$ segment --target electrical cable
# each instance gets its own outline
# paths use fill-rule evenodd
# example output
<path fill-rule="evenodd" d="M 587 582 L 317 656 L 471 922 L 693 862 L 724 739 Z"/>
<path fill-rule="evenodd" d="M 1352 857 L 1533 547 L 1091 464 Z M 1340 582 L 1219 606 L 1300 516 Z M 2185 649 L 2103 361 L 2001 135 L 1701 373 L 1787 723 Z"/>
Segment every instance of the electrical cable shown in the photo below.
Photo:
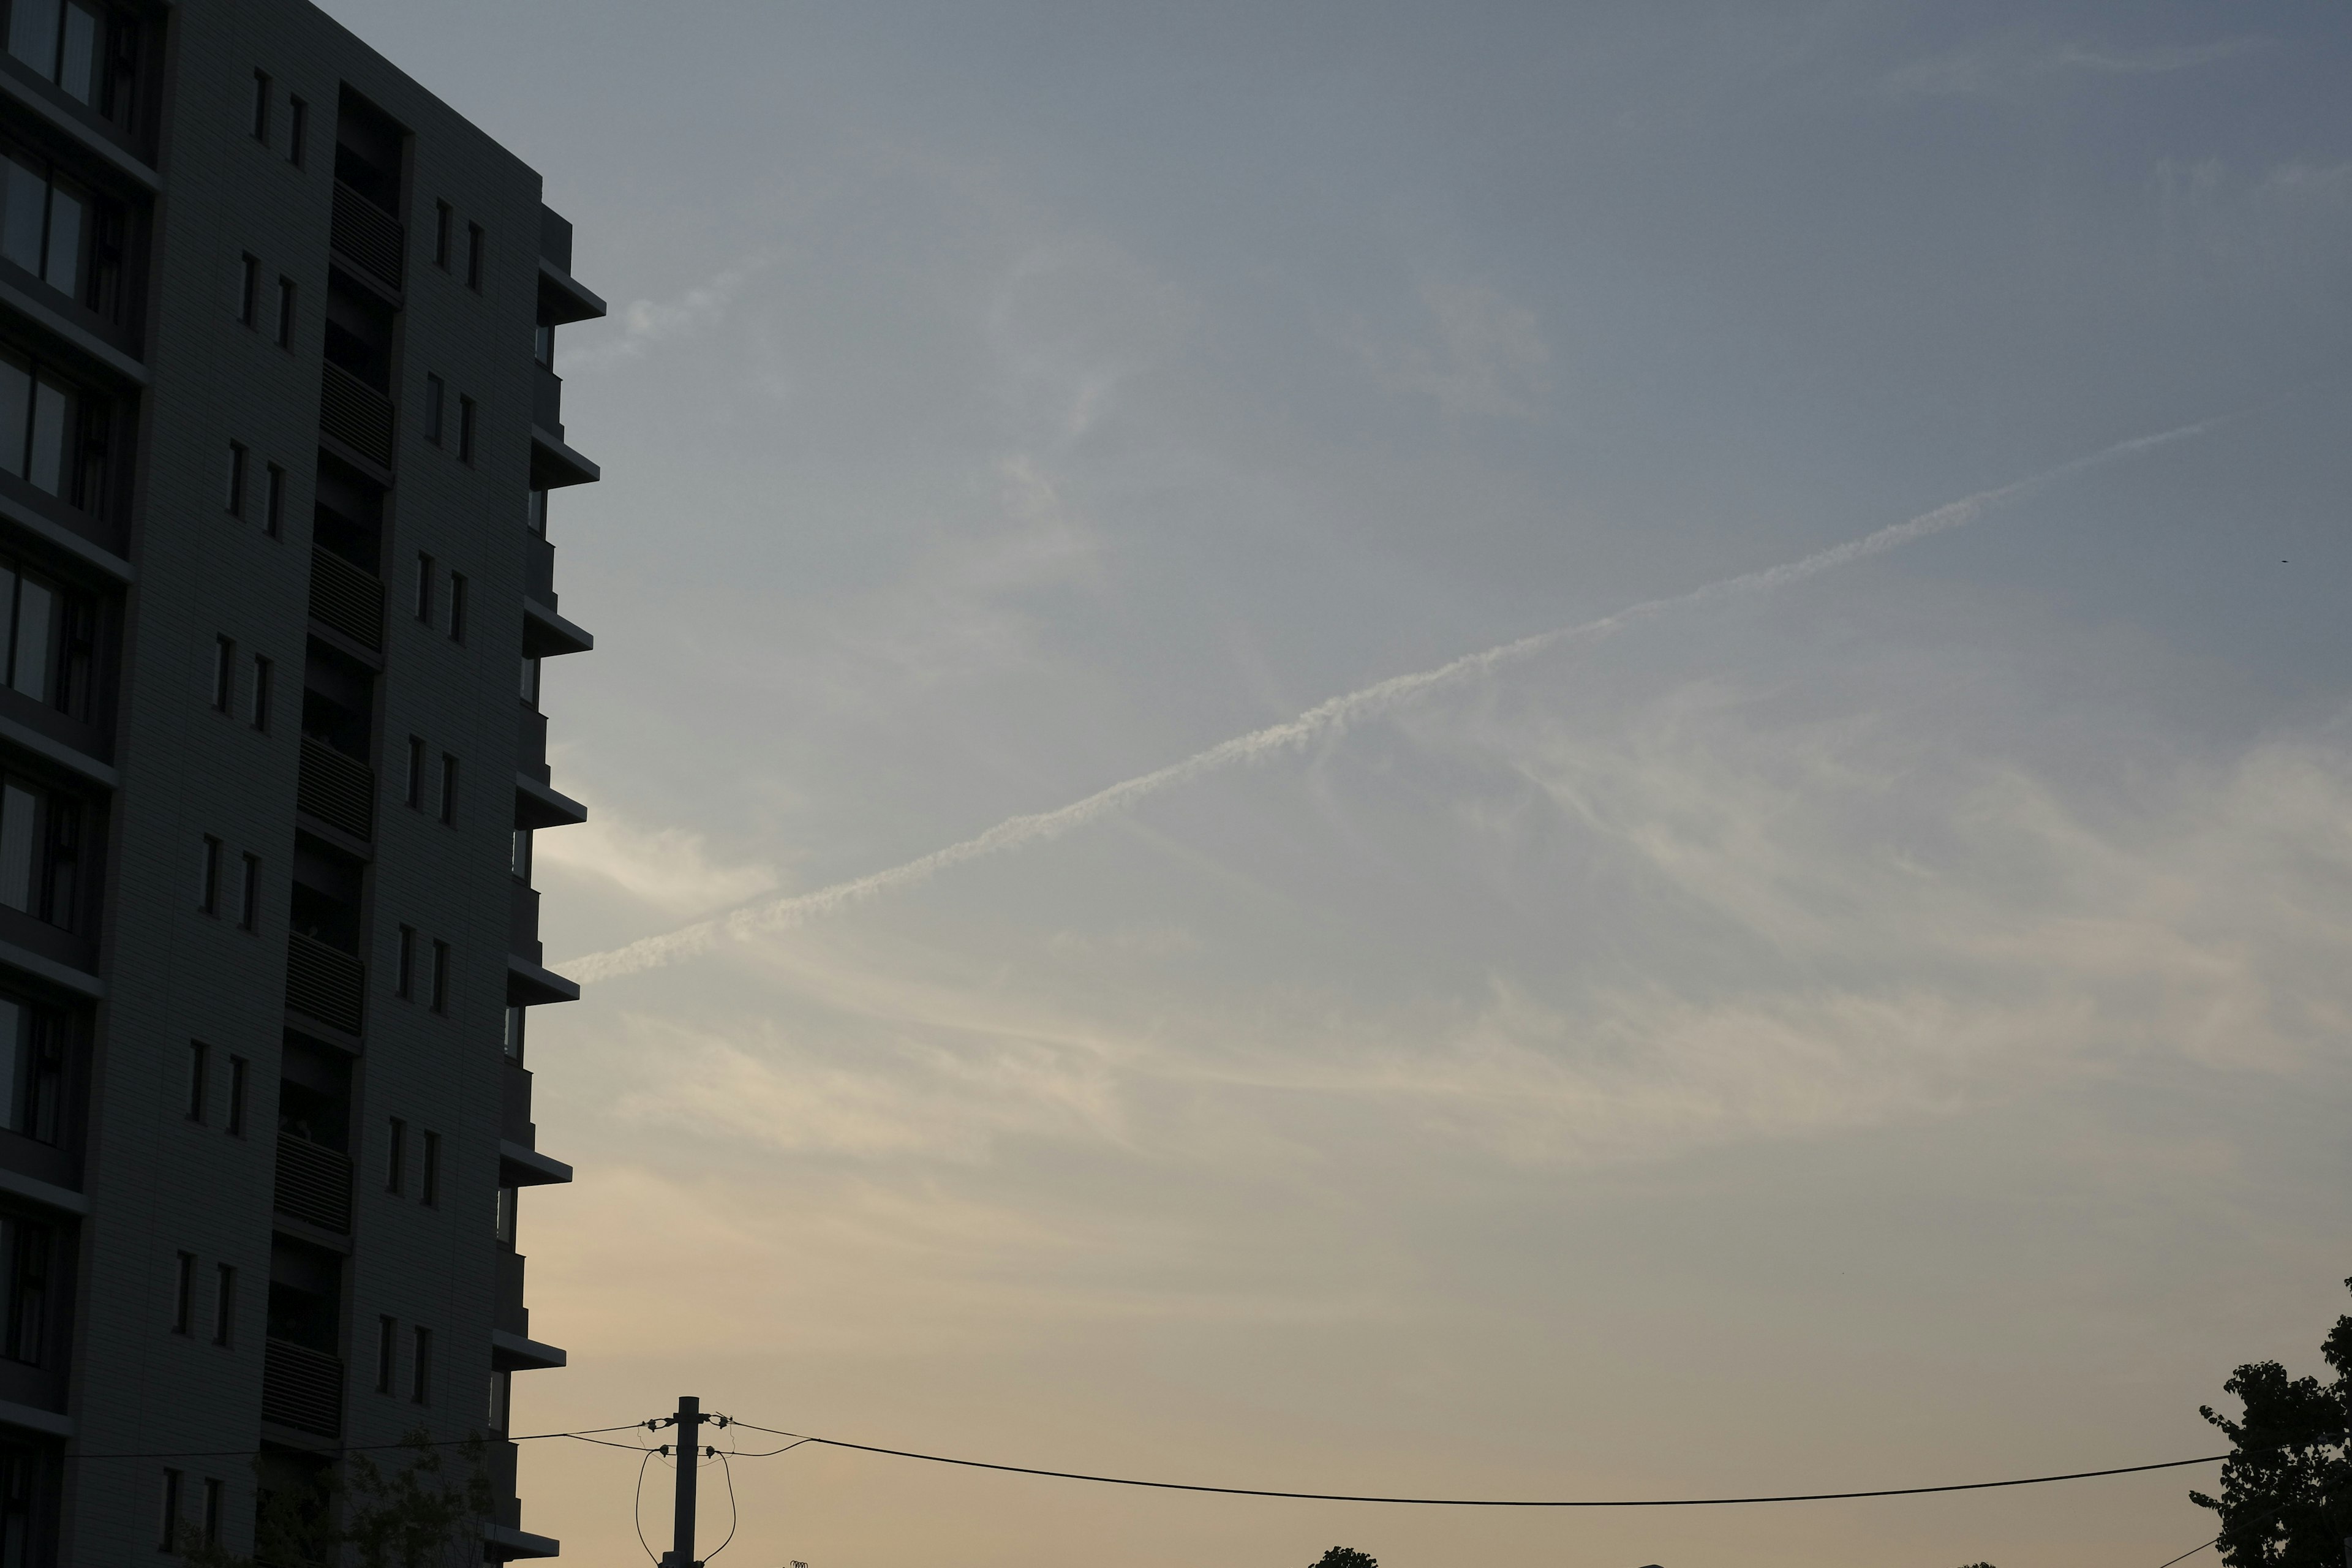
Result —
<path fill-rule="evenodd" d="M 2174 1565 L 2186 1561 L 2189 1558 L 2218 1544 L 2221 1538 L 2217 1536 L 2211 1540 L 2204 1542 L 2161 1565 L 2160 1568 L 2174 1568 Z"/>
<path fill-rule="evenodd" d="M 427 1440 L 422 1444 L 407 1441 L 384 1444 L 342 1446 L 317 1452 L 332 1455 L 403 1449 L 419 1447 L 462 1447 L 470 1442 L 495 1440 L 515 1442 L 564 1438 L 597 1441 L 588 1434 L 635 1429 L 643 1423 L 632 1423 L 624 1426 L 571 1431 L 520 1435 L 501 1438 L 467 1438 Z M 61 1456 L 64 1461 L 165 1458 L 236 1458 L 252 1456 L 257 1449 L 242 1448 L 232 1450 L 120 1452 L 69 1452 Z"/>
<path fill-rule="evenodd" d="M 2001 1489 L 2147 1472 L 2217 1462 L 2231 1457 L 2227 1454 L 2112 1468 L 1981 1482 L 1808 1494 L 1684 1499 L 1587 1500 L 1504 1500 L 1331 1494 L 1160 1481 L 1044 1469 L 912 1452 L 768 1428 L 739 1420 L 738 1424 L 755 1430 L 845 1449 L 992 1471 L 1158 1489 L 1309 1500 L 1452 1507 L 1590 1509 L 1712 1506 L 1855 1500 Z"/>
<path fill-rule="evenodd" d="M 647 1447 L 643 1452 L 633 1505 L 633 1526 L 642 1547 L 650 1561 L 658 1568 L 658 1560 L 645 1539 L 642 1529 L 642 1489 L 645 1473 L 656 1449 Z"/>
<path fill-rule="evenodd" d="M 726 1482 L 730 1509 L 730 1525 L 727 1535 L 718 1546 L 711 1549 L 704 1561 L 714 1558 L 730 1543 L 740 1523 L 740 1514 L 731 1483 L 731 1468 L 727 1453 L 713 1447 L 709 1451 L 719 1462 Z"/>

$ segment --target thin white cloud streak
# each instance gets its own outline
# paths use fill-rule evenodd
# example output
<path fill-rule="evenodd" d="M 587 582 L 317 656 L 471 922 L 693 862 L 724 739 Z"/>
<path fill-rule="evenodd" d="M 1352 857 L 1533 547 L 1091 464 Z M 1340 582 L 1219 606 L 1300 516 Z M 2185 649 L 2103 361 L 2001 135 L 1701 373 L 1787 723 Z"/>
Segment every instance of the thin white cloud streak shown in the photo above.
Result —
<path fill-rule="evenodd" d="M 1343 731 L 1361 720 L 1396 708 L 1433 689 L 1486 675 L 1558 647 L 1596 642 L 1676 609 L 1776 591 L 1959 526 L 2063 479 L 2211 430 L 2227 416 L 2125 440 L 2035 475 L 1969 496 L 1795 561 L 1711 583 L 1683 594 L 1647 600 L 1594 620 L 1535 634 L 1423 671 L 1405 674 L 1330 699 L 1291 720 L 1234 737 L 1171 764 L 1118 783 L 1056 809 L 1013 816 L 976 836 L 891 868 L 744 909 L 562 963 L 562 969 L 583 982 L 600 981 L 667 966 L 760 931 L 793 928 L 922 881 L 955 866 L 1054 839 L 1195 778 Z"/>

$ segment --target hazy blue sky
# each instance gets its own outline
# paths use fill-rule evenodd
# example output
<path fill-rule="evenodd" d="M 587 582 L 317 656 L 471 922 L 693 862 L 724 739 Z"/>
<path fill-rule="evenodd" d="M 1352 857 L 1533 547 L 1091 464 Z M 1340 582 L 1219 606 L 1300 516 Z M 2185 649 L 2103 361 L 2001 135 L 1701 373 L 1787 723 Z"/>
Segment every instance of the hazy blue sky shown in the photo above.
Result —
<path fill-rule="evenodd" d="M 1391 677 L 1791 560 L 2147 435 L 2214 424 L 2037 486 L 1961 526 L 1772 592 L 1706 600 L 1446 682 L 1078 826 L 806 920 L 770 920 L 533 1019 L 541 1142 L 582 1174 L 525 1203 L 534 1323 L 575 1365 L 520 1382 L 523 1428 L 631 1420 L 686 1392 L 764 1425 L 1015 1463 L 1297 1489 L 1559 1497 L 1864 1489 L 2129 1464 L 2213 1451 L 2196 1410 L 2241 1359 L 2305 1367 L 2344 1297 L 2352 1005 L 2352 681 L 2345 632 L 2352 487 L 2352 13 L 2323 4 L 925 5 L 332 0 L 329 9 L 541 169 L 613 318 L 561 335 L 569 430 L 608 478 L 555 501 L 562 604 L 599 642 L 548 673 L 559 782 L 595 816 L 540 843 L 550 954 L 571 959 L 907 863 Z M 2151 1568 L 2210 1533 L 2184 1471 L 2021 1492 L 1748 1510 L 1490 1516 L 1126 1493 L 809 1449 L 737 1467 L 743 1565 L 1304 1564 L 1345 1541 L 1399 1568 L 1504 1563 Z M 541 1444 L 527 1457 L 528 1518 L 587 1568 L 635 1563 L 625 1455 Z"/>

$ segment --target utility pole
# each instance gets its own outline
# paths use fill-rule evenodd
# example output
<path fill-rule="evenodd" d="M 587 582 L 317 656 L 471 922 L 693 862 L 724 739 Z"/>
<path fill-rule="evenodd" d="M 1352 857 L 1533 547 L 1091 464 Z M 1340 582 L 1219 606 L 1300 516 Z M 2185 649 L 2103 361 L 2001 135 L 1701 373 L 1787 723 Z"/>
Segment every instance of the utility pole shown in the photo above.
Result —
<path fill-rule="evenodd" d="M 700 1446 L 698 1429 L 703 1419 L 698 1396 L 680 1396 L 674 1425 L 678 1437 L 676 1448 L 677 1465 L 675 1496 L 674 1549 L 667 1561 L 667 1568 L 703 1568 L 693 1554 Z"/>

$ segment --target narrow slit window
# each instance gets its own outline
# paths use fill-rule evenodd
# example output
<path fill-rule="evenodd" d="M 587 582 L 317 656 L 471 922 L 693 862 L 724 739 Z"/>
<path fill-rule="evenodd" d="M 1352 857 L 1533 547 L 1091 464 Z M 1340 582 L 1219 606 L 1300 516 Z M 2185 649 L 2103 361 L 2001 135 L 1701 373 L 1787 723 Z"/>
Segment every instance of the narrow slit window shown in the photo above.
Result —
<path fill-rule="evenodd" d="M 440 1135 L 436 1131 L 427 1131 L 423 1133 L 419 1183 L 419 1201 L 425 1206 L 436 1208 L 438 1196 L 438 1172 L 440 1153 Z"/>
<path fill-rule="evenodd" d="M 395 995 L 404 999 L 414 995 L 414 965 L 416 931 L 411 927 L 403 923 L 398 929 L 395 970 Z"/>
<path fill-rule="evenodd" d="M 179 1531 L 183 1472 L 177 1468 L 166 1468 L 163 1471 L 159 1550 L 168 1553 L 180 1550 Z"/>
<path fill-rule="evenodd" d="M 433 555 L 420 552 L 417 557 L 417 572 L 415 599 L 415 618 L 421 623 L 430 626 L 434 619 L 434 608 L 436 567 Z"/>
<path fill-rule="evenodd" d="M 423 1405 L 430 1404 L 433 1337 L 431 1331 L 422 1327 L 413 1329 L 411 1403 Z"/>
<path fill-rule="evenodd" d="M 376 1393 L 389 1395 L 394 1387 L 398 1327 L 397 1319 L 383 1315 L 379 1320 L 379 1333 L 377 1350 Z"/>
<path fill-rule="evenodd" d="M 306 158 L 309 104 L 300 97 L 289 97 L 289 132 L 288 162 L 299 168 L 304 164 Z"/>
<path fill-rule="evenodd" d="M 509 1004 L 505 1010 L 505 1024 L 502 1045 L 504 1055 L 520 1066 L 524 1055 L 524 1026 L 526 1010 L 522 1005 Z"/>
<path fill-rule="evenodd" d="M 200 873 L 199 909 L 202 913 L 212 915 L 218 913 L 219 905 L 222 840 L 207 834 L 203 838 Z"/>
<path fill-rule="evenodd" d="M 242 857 L 238 921 L 239 929 L 248 932 L 257 931 L 259 913 L 262 866 L 260 858 L 252 853 L 244 853 Z"/>
<path fill-rule="evenodd" d="M 201 1542 L 205 1549 L 217 1549 L 220 1542 L 225 1504 L 225 1485 L 221 1479 L 208 1478 L 204 1480 L 204 1496 Z"/>
<path fill-rule="evenodd" d="M 453 642 L 463 643 L 466 636 L 466 618 L 467 605 L 467 579 L 464 574 L 453 572 L 449 576 L 448 636 Z"/>
<path fill-rule="evenodd" d="M 259 260 L 249 253 L 242 256 L 236 300 L 237 319 L 242 324 L 250 327 L 256 324 L 258 300 L 258 285 L 261 268 Z"/>
<path fill-rule="evenodd" d="M 446 386 L 442 377 L 436 374 L 429 373 L 425 375 L 423 424 L 425 440 L 438 447 L 444 440 Z"/>
<path fill-rule="evenodd" d="M 273 91 L 271 77 L 266 72 L 257 68 L 255 72 L 250 130 L 255 140 L 267 143 L 269 139 Z"/>
<path fill-rule="evenodd" d="M 211 705 L 215 711 L 227 713 L 232 706 L 236 648 L 235 640 L 224 635 L 216 636 Z"/>
<path fill-rule="evenodd" d="M 404 795 L 404 804 L 412 808 L 421 808 L 426 762 L 427 747 L 423 738 L 412 735 L 409 739 L 407 749 L 407 763 Z"/>
<path fill-rule="evenodd" d="M 221 1264 L 216 1267 L 216 1289 L 215 1320 L 212 1343 L 225 1348 L 232 1343 L 233 1336 L 237 1271 L 232 1265 Z"/>
<path fill-rule="evenodd" d="M 233 516 L 244 517 L 246 509 L 248 450 L 242 443 L 232 441 L 228 445 L 228 459 L 225 497 L 226 510 Z"/>
<path fill-rule="evenodd" d="M 232 1056 L 229 1060 L 228 1086 L 225 1131 L 231 1136 L 244 1136 L 248 1064 L 246 1058 Z"/>
<path fill-rule="evenodd" d="M 293 342 L 297 312 L 297 286 L 291 279 L 281 276 L 278 281 L 277 315 L 275 339 L 278 346 L 290 348 Z"/>
<path fill-rule="evenodd" d="M 253 661 L 250 720 L 251 728 L 257 731 L 267 733 L 270 726 L 274 662 L 265 656 L 255 655 Z"/>
<path fill-rule="evenodd" d="M 173 1316 L 172 1332 L 184 1336 L 190 1333 L 193 1317 L 197 1260 L 196 1256 L 184 1250 L 176 1254 L 176 1267 Z"/>
<path fill-rule="evenodd" d="M 431 996 L 430 1003 L 431 1010 L 436 1014 L 446 1014 L 447 1010 L 450 963 L 450 949 L 446 942 L 436 940 L 432 945 Z"/>
<path fill-rule="evenodd" d="M 281 536 L 287 473 L 279 464 L 270 463 L 266 467 L 263 530 L 265 535 L 273 539 Z"/>
<path fill-rule="evenodd" d="M 454 211 L 447 201 L 436 201 L 434 247 L 434 262 L 439 268 L 446 271 L 450 264 Z"/>
<path fill-rule="evenodd" d="M 472 397 L 461 395 L 459 399 L 459 410 L 457 453 L 460 461 L 469 464 L 474 460 L 475 438 L 477 421 L 477 405 Z"/>
<path fill-rule="evenodd" d="M 457 815 L 459 766 L 457 758 L 445 752 L 441 759 L 440 800 L 439 820 L 443 825 L 454 826 Z"/>
<path fill-rule="evenodd" d="M 486 238 L 483 227 L 478 224 L 468 224 L 467 228 L 467 281 L 468 288 L 478 292 L 482 287 L 485 264 Z"/>
<path fill-rule="evenodd" d="M 209 1050 L 205 1043 L 192 1041 L 189 1048 L 185 1113 L 187 1121 L 201 1124 L 205 1121 Z"/>
<path fill-rule="evenodd" d="M 396 1195 L 404 1194 L 405 1180 L 405 1143 L 406 1125 L 403 1118 L 389 1118 L 387 1141 L 385 1192 Z"/>

